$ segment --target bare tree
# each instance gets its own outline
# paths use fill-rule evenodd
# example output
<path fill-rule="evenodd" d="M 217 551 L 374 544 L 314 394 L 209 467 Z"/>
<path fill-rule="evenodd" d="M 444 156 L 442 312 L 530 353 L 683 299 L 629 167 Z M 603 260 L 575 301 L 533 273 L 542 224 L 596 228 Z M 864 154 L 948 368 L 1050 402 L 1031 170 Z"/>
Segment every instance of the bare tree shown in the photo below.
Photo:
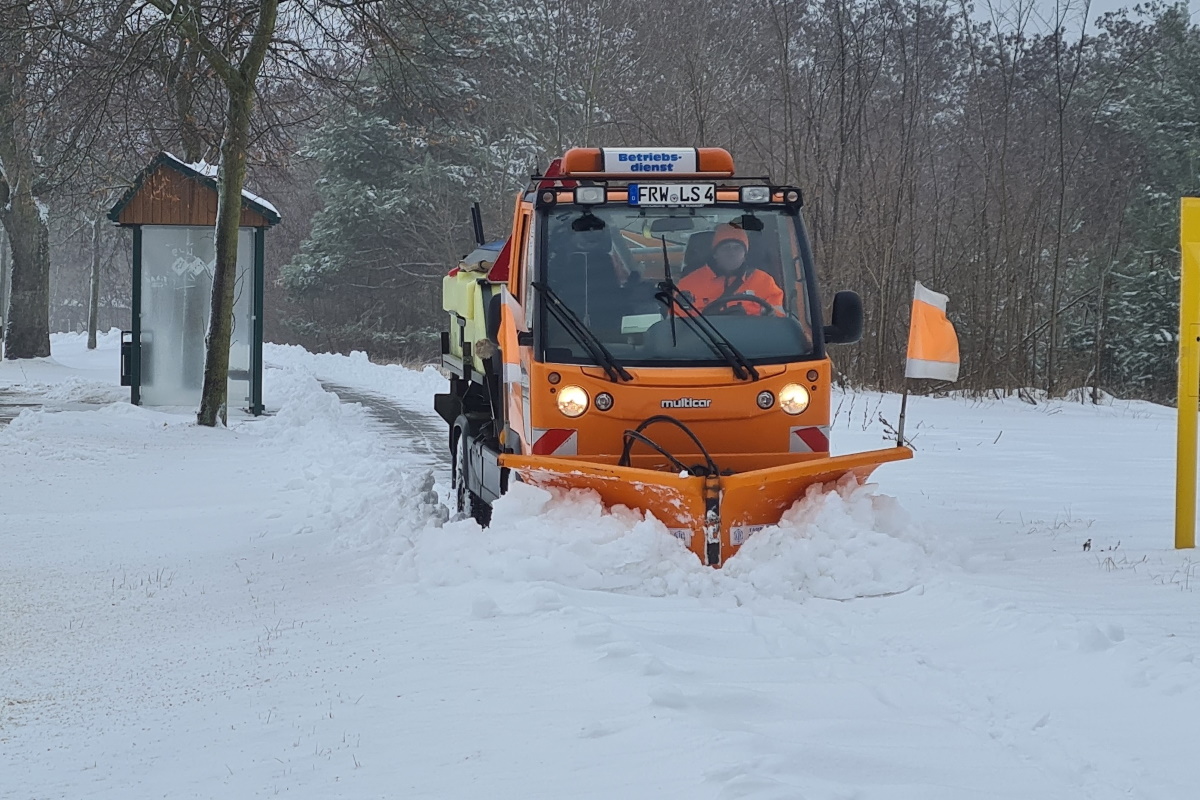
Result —
<path fill-rule="evenodd" d="M 134 66 L 124 61 L 102 58 L 120 32 L 133 0 L 80 0 L 63 5 L 49 0 L 3 0 L 0 4 L 0 138 L 0 219 L 8 238 L 12 256 L 11 293 L 4 332 L 6 359 L 49 356 L 49 308 L 51 273 L 49 230 L 52 204 L 64 196 L 89 194 L 90 189 L 75 184 L 86 182 L 86 166 L 104 138 L 102 121 L 110 99 Z"/>
<path fill-rule="evenodd" d="M 204 10 L 198 2 L 172 2 L 168 0 L 149 0 L 150 4 L 161 11 L 174 27 L 181 41 L 194 46 L 224 84 L 227 94 L 224 134 L 222 139 L 218 172 L 219 195 L 215 236 L 216 259 L 201 401 L 197 414 L 197 424 L 214 427 L 219 417 L 224 423 L 227 390 L 238 242 L 252 118 L 258 77 L 276 31 L 279 0 L 265 0 L 253 5 L 244 5 L 228 19 L 233 32 L 225 41 L 213 41 L 203 22 Z"/>
<path fill-rule="evenodd" d="M 49 264 L 47 208 L 40 196 L 46 188 L 31 135 L 29 86 L 32 70 L 44 43 L 38 40 L 35 30 L 32 3 L 28 1 L 5 7 L 6 22 L 0 29 L 0 220 L 8 236 L 12 257 L 11 294 L 5 319 L 4 346 L 5 357 L 11 359 L 49 356 Z"/>

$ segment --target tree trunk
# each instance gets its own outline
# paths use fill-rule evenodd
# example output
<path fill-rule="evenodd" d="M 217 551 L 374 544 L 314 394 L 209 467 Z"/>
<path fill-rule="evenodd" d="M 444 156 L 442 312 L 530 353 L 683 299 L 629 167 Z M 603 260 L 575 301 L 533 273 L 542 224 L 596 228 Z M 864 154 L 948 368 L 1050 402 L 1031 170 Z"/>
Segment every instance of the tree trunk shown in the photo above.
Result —
<path fill-rule="evenodd" d="M 1102 384 L 1104 360 L 1107 294 L 1106 296 L 1106 287 L 1107 269 L 1100 271 L 1098 294 L 1096 302 L 1097 311 L 1096 316 L 1094 339 L 1094 356 L 1092 396 L 1092 403 L 1099 405 Z"/>
<path fill-rule="evenodd" d="M 49 268 L 48 227 L 37 202 L 25 184 L 18 183 L 7 207 L 0 211 L 0 218 L 8 235 L 12 258 L 11 287 L 8 316 L 4 333 L 4 354 L 7 360 L 50 356 L 49 329 Z"/>
<path fill-rule="evenodd" d="M 34 189 L 39 175 L 26 125 L 23 94 L 26 77 L 20 56 L 28 45 L 26 38 L 31 19 L 29 5 L 19 5 L 13 10 L 15 19 L 7 19 L 0 31 L 0 81 L 0 188 L 0 222 L 8 235 L 12 262 L 10 299 L 5 319 L 5 358 L 14 359 L 49 356 L 49 271 L 48 226 Z"/>
<path fill-rule="evenodd" d="M 2 344 L 8 313 L 9 260 L 9 249 L 6 236 L 0 243 L 0 355 L 3 350 Z"/>
<path fill-rule="evenodd" d="M 200 53 L 221 78 L 228 93 L 228 100 L 218 176 L 218 203 L 215 236 L 216 262 L 214 268 L 212 299 L 201 401 L 197 414 L 197 424 L 210 427 L 226 420 L 229 353 L 236 280 L 237 253 L 250 126 L 257 78 L 275 32 L 279 0 L 262 0 L 255 29 L 242 61 L 236 66 L 197 28 L 198 8 L 194 17 L 180 11 L 182 7 L 167 0 L 149 0 L 153 5 L 181 26 L 180 34 L 194 41 Z"/>
<path fill-rule="evenodd" d="M 193 40 L 188 40 L 182 44 L 183 49 L 170 86 L 180 131 L 180 137 L 185 161 L 192 163 L 200 161 L 204 156 L 205 146 L 195 107 L 195 84 L 198 74 L 198 67 L 201 55 L 197 43 Z"/>
<path fill-rule="evenodd" d="M 254 96 L 253 84 L 230 86 L 225 134 L 222 143 L 218 183 L 219 192 L 215 240 L 216 260 L 213 280 L 211 313 L 208 334 L 202 395 L 197 417 L 198 424 L 214 428 L 218 418 L 224 423 L 226 418 L 229 354 L 235 291 L 238 242 L 250 123 Z"/>
<path fill-rule="evenodd" d="M 101 253 L 101 231 L 100 218 L 95 218 L 92 224 L 92 256 L 88 324 L 88 336 L 87 349 L 94 350 L 97 346 L 97 338 Z"/>

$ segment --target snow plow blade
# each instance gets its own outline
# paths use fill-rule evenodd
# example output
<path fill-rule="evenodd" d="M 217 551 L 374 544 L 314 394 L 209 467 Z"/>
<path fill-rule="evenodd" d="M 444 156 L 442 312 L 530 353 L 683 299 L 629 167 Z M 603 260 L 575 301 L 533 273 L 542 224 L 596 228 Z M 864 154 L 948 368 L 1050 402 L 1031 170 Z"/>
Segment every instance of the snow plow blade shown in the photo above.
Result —
<path fill-rule="evenodd" d="M 753 532 L 779 522 L 784 512 L 805 495 L 811 486 L 837 482 L 848 475 L 863 483 L 880 464 L 912 458 L 912 451 L 905 446 L 887 449 L 796 461 L 791 463 L 715 477 L 702 477 L 595 461 L 506 454 L 499 457 L 501 465 L 518 473 L 522 481 L 545 488 L 596 490 L 606 507 L 624 506 L 653 514 L 706 564 L 717 567 L 736 552 Z"/>

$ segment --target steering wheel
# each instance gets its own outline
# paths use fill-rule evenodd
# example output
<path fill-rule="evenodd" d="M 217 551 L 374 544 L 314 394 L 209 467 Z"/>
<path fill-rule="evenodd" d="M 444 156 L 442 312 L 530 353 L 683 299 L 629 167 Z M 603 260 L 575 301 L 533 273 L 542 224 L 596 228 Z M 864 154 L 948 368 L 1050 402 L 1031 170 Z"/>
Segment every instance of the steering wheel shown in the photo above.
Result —
<path fill-rule="evenodd" d="M 707 315 L 712 314 L 747 313 L 741 308 L 735 308 L 732 304 L 745 301 L 752 302 L 758 306 L 756 316 L 771 316 L 775 315 L 775 309 L 769 302 L 758 296 L 747 293 L 742 293 L 721 298 L 708 305 L 702 312 Z"/>

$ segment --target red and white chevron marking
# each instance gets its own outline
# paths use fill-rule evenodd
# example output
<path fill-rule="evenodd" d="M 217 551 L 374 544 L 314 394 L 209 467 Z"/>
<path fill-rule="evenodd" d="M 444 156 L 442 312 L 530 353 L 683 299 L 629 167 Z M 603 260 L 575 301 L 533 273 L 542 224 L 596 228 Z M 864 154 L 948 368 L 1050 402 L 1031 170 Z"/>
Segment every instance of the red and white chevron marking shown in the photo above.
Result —
<path fill-rule="evenodd" d="M 552 455 L 561 456 L 576 455 L 578 448 L 578 431 L 574 429 L 545 429 L 533 428 L 532 455 Z"/>
<path fill-rule="evenodd" d="M 823 453 L 829 451 L 829 426 L 810 426 L 806 427 L 794 427 L 789 430 L 789 452 L 796 453 Z"/>

